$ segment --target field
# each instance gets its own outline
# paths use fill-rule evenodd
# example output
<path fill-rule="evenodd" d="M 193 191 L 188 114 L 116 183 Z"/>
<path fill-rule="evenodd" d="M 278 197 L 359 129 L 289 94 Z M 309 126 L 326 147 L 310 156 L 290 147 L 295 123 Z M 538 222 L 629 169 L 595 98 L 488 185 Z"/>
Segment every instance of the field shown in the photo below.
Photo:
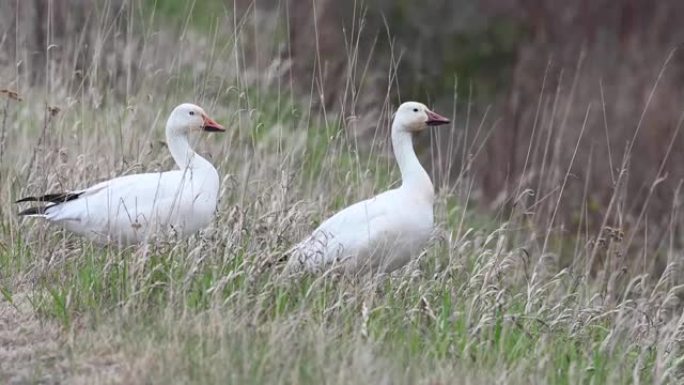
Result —
<path fill-rule="evenodd" d="M 455 181 L 436 184 L 438 198 L 435 213 L 438 228 L 427 250 L 407 268 L 388 277 L 363 279 L 327 275 L 288 282 L 271 262 L 336 209 L 399 184 L 399 175 L 389 149 L 388 128 L 397 100 L 388 93 L 385 102 L 368 113 L 378 130 L 373 137 L 354 135 L 355 103 L 342 109 L 326 108 L 317 102 L 323 82 L 313 79 L 309 96 L 293 92 L 292 79 L 284 79 L 277 45 L 278 23 L 238 19 L 226 13 L 213 22 L 212 9 L 194 13 L 171 1 L 157 10 L 134 6 L 122 47 L 99 46 L 103 58 L 75 76 L 68 60 L 46 62 L 43 82 L 32 84 L 14 66 L 0 67 L 1 81 L 19 94 L 2 93 L 0 103 L 0 382 L 11 384 L 453 384 L 671 384 L 682 380 L 684 320 L 681 310 L 681 270 L 674 247 L 674 225 L 663 231 L 664 246 L 656 250 L 634 247 L 634 234 L 617 229 L 563 231 L 555 220 L 571 165 L 557 164 L 561 178 L 549 210 L 521 204 L 506 212 L 488 212 L 474 208 L 475 190 L 467 160 Z M 19 219 L 14 201 L 27 194 L 81 187 L 117 175 L 168 169 L 173 163 L 163 143 L 163 125 L 173 105 L 194 101 L 229 130 L 223 135 L 203 135 L 198 146 L 222 175 L 221 199 L 216 222 L 192 239 L 127 249 L 101 248 L 35 219 Z M 453 127 L 425 135 L 420 155 L 425 165 L 444 164 L 444 159 L 466 159 L 480 147 L 437 150 L 434 144 L 468 135 L 486 139 L 489 122 L 462 112 L 469 101 L 454 96 L 453 111 L 439 111 L 454 118 Z M 665 260 L 661 275 L 649 274 L 651 252 Z M 357 73 L 349 74 L 349 100 L 355 101 Z M 77 35 L 62 52 L 78 52 L 81 41 Z M 105 39 L 113 26 L 103 22 L 96 29 Z M 254 65 L 252 55 L 268 59 L 268 65 Z M 110 64 L 121 57 L 124 65 L 113 70 Z M 625 260 L 645 262 L 627 266 Z M 345 55 L 354 60 L 353 47 Z"/>

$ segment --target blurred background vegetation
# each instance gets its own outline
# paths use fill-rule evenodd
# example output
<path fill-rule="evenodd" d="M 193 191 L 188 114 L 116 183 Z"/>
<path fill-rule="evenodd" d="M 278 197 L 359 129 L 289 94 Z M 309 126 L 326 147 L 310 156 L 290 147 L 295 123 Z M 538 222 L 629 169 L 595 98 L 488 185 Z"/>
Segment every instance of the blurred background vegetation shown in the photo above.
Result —
<path fill-rule="evenodd" d="M 344 120 L 354 117 L 354 123 L 345 126 L 360 138 L 371 138 L 387 131 L 378 124 L 377 113 L 390 94 L 391 104 L 413 99 L 427 102 L 447 115 L 454 114 L 458 133 L 438 142 L 438 146 L 463 148 L 463 153 L 430 164 L 438 186 L 448 186 L 460 177 L 474 180 L 472 199 L 482 208 L 506 217 L 518 205 L 559 214 L 550 226 L 589 227 L 609 226 L 636 233 L 647 222 L 650 227 L 634 236 L 659 246 L 662 226 L 671 226 L 678 189 L 684 175 L 684 137 L 676 134 L 684 101 L 684 54 L 677 49 L 684 38 L 684 2 L 677 0 L 648 1 L 644 0 L 488 0 L 414 1 L 252 0 L 144 1 L 38 0 L 0 3 L 2 35 L 0 60 L 6 64 L 17 59 L 15 76 L 2 80 L 7 87 L 16 89 L 42 82 L 64 62 L 83 93 L 92 90 L 94 103 L 106 103 L 108 97 L 124 98 L 137 88 L 147 67 L 137 60 L 143 47 L 136 32 L 149 29 L 153 20 L 179 24 L 171 27 L 181 31 L 190 24 L 221 41 L 221 28 L 237 30 L 250 42 L 237 65 L 252 71 L 257 78 L 278 76 L 295 99 L 308 100 L 312 106 L 341 114 Z M 80 35 L 80 46 L 70 48 L 61 42 Z M 16 20 L 43 19 L 48 15 L 51 23 L 17 23 Z M 233 19 L 233 26 L 217 25 Z M 102 24 L 110 25 L 102 37 Z M 430 145 L 424 138 L 418 146 Z"/>
<path fill-rule="evenodd" d="M 9 383 L 67 383 L 66 377 L 83 376 L 79 383 L 106 383 L 107 373 L 123 383 L 412 383 L 521 384 L 677 383 L 683 376 L 681 182 L 684 175 L 682 123 L 684 4 L 681 0 L 480 0 L 350 0 L 0 0 L 0 326 L 0 379 L 16 373 Z M 101 249 L 37 222 L 17 218 L 14 200 L 23 195 L 81 187 L 111 176 L 172 168 L 161 128 L 168 110 L 182 101 L 196 101 L 230 130 L 222 137 L 203 138 L 197 149 L 215 164 L 223 178 L 220 205 L 214 225 L 187 241 L 156 245 L 153 251 Z M 263 267 L 337 209 L 397 185 L 400 176 L 388 147 L 390 115 L 401 101 L 419 99 L 453 120 L 453 127 L 418 135 L 415 144 L 437 187 L 435 241 L 404 274 L 370 284 L 325 278 L 281 286 L 277 270 Z"/>

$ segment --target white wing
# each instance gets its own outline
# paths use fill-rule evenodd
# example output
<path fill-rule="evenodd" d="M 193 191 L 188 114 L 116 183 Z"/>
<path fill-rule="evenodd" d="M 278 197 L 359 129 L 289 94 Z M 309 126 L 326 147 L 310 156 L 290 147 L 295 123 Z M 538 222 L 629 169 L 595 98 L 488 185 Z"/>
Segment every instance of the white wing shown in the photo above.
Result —
<path fill-rule="evenodd" d="M 162 227 L 170 226 L 174 230 L 186 234 L 205 226 L 211 219 L 215 210 L 218 191 L 218 175 L 215 170 L 193 170 L 187 169 L 156 173 L 139 174 L 115 178 L 74 193 L 79 195 L 76 199 L 51 205 L 45 211 L 45 217 L 50 221 L 59 223 L 71 231 L 87 235 L 96 240 L 107 242 L 113 240 L 125 243 L 139 242 Z"/>
<path fill-rule="evenodd" d="M 356 203 L 337 213 L 325 221 L 309 236 L 290 250 L 287 270 L 291 272 L 302 270 L 317 272 L 325 269 L 335 262 L 351 262 L 356 268 L 360 265 L 369 264 L 373 267 L 377 265 L 378 260 L 368 260 L 379 251 L 383 251 L 402 234 L 403 225 L 401 208 L 396 206 L 398 190 L 390 190 L 373 198 Z"/>

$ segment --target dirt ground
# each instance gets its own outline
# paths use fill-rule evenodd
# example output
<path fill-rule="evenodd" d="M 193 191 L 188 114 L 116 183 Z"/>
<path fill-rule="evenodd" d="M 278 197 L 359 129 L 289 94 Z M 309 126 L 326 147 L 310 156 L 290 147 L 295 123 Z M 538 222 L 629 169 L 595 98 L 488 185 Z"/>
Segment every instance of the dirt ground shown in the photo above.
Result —
<path fill-rule="evenodd" d="M 0 378 L 4 384 L 62 384 L 68 376 L 68 363 L 67 355 L 62 347 L 63 343 L 59 327 L 49 322 L 42 321 L 37 318 L 30 305 L 27 294 L 13 295 L 12 304 L 3 298 L 0 302 Z"/>
<path fill-rule="evenodd" d="M 29 301 L 29 296 L 23 293 L 13 295 L 12 304 L 3 298 L 0 302 L 0 383 L 10 385 L 39 384 L 43 385 L 64 384 L 116 383 L 121 381 L 121 367 L 114 358 L 116 354 L 91 355 L 73 346 L 80 346 L 77 340 L 87 333 L 65 330 L 54 321 L 42 320 L 37 317 Z M 98 343 L 91 341 L 84 345 L 92 347 Z"/>

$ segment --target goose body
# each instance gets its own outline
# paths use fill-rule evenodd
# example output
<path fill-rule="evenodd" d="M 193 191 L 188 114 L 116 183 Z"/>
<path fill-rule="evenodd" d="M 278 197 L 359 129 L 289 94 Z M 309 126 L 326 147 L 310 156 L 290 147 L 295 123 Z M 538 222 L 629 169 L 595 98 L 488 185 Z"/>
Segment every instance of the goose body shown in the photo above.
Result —
<path fill-rule="evenodd" d="M 194 152 L 189 145 L 188 135 L 194 131 L 224 131 L 223 127 L 208 117 L 200 107 L 190 104 L 182 104 L 174 109 L 167 122 L 166 130 L 167 144 L 179 169 L 163 172 L 128 175 L 105 181 L 82 190 L 21 199 L 17 202 L 35 201 L 43 204 L 23 211 L 20 215 L 41 217 L 68 230 L 85 236 L 98 243 L 114 243 L 125 245 L 144 242 L 152 237 L 163 235 L 187 236 L 207 226 L 213 218 L 217 205 L 219 189 L 219 175 L 211 163 Z"/>
<path fill-rule="evenodd" d="M 392 145 L 402 176 L 401 186 L 345 208 L 326 220 L 310 235 L 287 252 L 288 261 L 285 270 L 291 273 L 300 271 L 319 272 L 338 264 L 348 271 L 356 272 L 365 270 L 389 272 L 403 266 L 420 252 L 431 235 L 434 227 L 433 209 L 434 189 L 428 174 L 420 164 L 413 148 L 412 135 L 431 126 L 450 123 L 447 119 L 429 110 L 425 105 L 415 102 L 406 102 L 399 107 L 392 125 Z"/>

